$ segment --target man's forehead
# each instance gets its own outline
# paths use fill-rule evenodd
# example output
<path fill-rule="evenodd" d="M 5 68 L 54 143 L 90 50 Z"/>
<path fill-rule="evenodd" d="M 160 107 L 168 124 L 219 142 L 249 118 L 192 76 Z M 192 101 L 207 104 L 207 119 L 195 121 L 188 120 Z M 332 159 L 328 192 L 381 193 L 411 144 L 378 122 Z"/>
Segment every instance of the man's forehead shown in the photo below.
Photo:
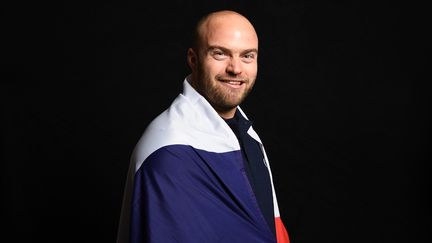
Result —
<path fill-rule="evenodd" d="M 206 44 L 211 45 L 218 45 L 223 46 L 227 48 L 233 48 L 237 46 L 244 48 L 257 48 L 258 44 L 258 40 L 257 36 L 255 32 L 252 28 L 241 26 L 236 26 L 225 24 L 223 25 L 215 26 L 209 29 L 203 34 L 202 39 Z"/>

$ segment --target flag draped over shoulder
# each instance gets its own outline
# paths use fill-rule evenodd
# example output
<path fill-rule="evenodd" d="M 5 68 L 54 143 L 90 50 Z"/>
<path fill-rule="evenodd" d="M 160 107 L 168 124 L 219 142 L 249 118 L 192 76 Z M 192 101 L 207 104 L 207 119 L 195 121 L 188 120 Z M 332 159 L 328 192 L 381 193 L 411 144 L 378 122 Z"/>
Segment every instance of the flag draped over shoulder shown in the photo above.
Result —
<path fill-rule="evenodd" d="M 190 86 L 185 79 L 183 93 L 179 95 L 169 108 L 155 119 L 148 127 L 136 146 L 131 159 L 131 164 L 126 184 L 117 243 L 160 243 L 179 242 L 183 243 L 241 242 L 255 243 L 262 242 L 289 243 L 288 235 L 280 218 L 275 192 L 273 188 L 273 197 L 276 232 L 276 238 L 266 222 L 260 210 L 243 166 L 243 159 L 236 136 L 229 127 L 205 99 Z M 260 143 L 271 179 L 271 173 L 267 157 L 258 135 L 251 127 L 247 133 Z"/>

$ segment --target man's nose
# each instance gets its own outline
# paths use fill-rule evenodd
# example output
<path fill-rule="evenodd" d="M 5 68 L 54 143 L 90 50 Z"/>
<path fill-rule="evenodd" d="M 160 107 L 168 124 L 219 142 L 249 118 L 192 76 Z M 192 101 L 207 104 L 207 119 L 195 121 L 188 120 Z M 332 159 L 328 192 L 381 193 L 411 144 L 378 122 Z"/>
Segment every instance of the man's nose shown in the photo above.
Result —
<path fill-rule="evenodd" d="M 230 74 L 237 75 L 241 73 L 242 71 L 241 63 L 239 59 L 240 58 L 232 57 L 229 62 L 226 68 L 226 72 Z"/>

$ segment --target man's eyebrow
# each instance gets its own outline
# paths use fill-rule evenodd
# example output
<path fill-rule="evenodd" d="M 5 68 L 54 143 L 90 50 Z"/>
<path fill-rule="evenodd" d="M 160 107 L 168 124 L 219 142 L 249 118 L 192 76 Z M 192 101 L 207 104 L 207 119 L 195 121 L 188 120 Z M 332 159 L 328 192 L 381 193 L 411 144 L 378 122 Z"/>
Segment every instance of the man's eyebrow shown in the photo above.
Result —
<path fill-rule="evenodd" d="M 219 49 L 226 53 L 231 53 L 231 51 L 227 48 L 221 46 L 213 45 L 214 46 L 209 46 L 207 50 L 210 51 L 217 49 Z"/>
<path fill-rule="evenodd" d="M 207 50 L 207 51 L 211 51 L 215 49 L 219 49 L 224 52 L 227 53 L 231 53 L 231 50 L 222 46 L 214 45 L 213 46 L 209 46 Z M 242 51 L 241 54 L 242 55 L 253 52 L 258 53 L 258 49 L 254 48 L 250 48 L 252 49 L 247 49 Z"/>
<path fill-rule="evenodd" d="M 241 52 L 242 55 L 253 52 L 257 54 L 258 54 L 258 49 L 254 48 L 250 49 L 247 49 Z"/>

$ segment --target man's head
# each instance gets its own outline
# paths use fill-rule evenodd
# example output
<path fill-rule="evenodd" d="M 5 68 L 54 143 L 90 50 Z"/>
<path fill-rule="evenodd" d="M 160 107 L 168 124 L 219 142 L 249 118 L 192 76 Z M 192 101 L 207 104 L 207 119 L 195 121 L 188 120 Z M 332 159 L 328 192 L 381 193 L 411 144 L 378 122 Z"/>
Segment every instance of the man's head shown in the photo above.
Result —
<path fill-rule="evenodd" d="M 221 11 L 207 15 L 198 22 L 193 47 L 188 49 L 188 63 L 192 70 L 191 80 L 191 84 L 200 94 L 204 96 L 220 115 L 225 118 L 230 118 L 234 115 L 236 108 L 244 99 L 251 90 L 254 84 L 257 74 L 258 42 L 258 38 L 253 26 L 245 17 L 235 12 L 229 11 Z"/>

